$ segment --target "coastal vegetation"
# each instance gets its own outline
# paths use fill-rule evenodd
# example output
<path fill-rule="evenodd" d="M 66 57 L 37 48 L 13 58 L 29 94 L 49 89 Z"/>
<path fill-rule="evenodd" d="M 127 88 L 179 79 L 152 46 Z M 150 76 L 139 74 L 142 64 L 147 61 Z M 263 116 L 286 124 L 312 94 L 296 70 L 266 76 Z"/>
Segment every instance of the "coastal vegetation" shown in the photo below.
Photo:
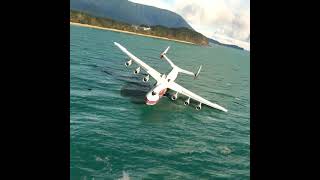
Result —
<path fill-rule="evenodd" d="M 122 22 L 109 18 L 104 18 L 91 15 L 87 13 L 78 11 L 70 10 L 70 22 L 85 24 L 107 28 L 117 29 L 119 30 L 132 32 L 136 33 L 168 38 L 168 39 L 172 39 L 190 42 L 195 44 L 202 45 L 208 45 L 209 41 L 207 37 L 193 30 L 189 29 L 185 27 L 177 28 L 170 28 L 163 26 L 159 25 L 153 26 L 144 25 L 144 24 L 139 25 L 135 25 Z"/>

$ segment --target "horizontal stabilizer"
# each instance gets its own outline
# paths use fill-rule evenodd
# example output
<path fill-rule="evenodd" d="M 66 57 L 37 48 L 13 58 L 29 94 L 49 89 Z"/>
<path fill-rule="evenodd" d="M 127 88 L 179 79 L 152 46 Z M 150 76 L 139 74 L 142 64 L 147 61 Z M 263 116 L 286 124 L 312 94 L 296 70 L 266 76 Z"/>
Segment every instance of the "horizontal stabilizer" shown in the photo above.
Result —
<path fill-rule="evenodd" d="M 202 68 L 202 66 L 201 64 L 197 72 L 198 73 L 196 73 L 194 78 L 196 79 L 198 76 Z"/>
<path fill-rule="evenodd" d="M 168 46 L 165 51 L 160 54 L 160 58 L 164 58 L 162 57 L 167 54 L 167 53 L 170 48 L 170 46 Z"/>

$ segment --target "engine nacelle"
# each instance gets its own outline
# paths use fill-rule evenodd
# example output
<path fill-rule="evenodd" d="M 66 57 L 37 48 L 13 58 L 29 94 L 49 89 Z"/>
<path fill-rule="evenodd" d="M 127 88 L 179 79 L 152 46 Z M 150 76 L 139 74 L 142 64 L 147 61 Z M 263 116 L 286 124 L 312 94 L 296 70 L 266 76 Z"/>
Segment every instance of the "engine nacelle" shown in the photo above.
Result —
<path fill-rule="evenodd" d="M 201 110 L 201 104 L 203 103 L 199 103 L 199 104 L 200 105 L 196 106 L 196 110 Z"/>
<path fill-rule="evenodd" d="M 190 104 L 190 96 L 184 103 L 185 106 Z"/>
<path fill-rule="evenodd" d="M 132 60 L 131 59 L 125 63 L 126 68 L 127 67 L 131 65 L 132 64 Z"/>
<path fill-rule="evenodd" d="M 135 68 L 134 74 L 138 74 L 140 71 L 140 67 L 139 66 L 136 70 Z"/>
<path fill-rule="evenodd" d="M 175 94 L 171 96 L 172 101 L 173 100 L 176 100 L 178 96 L 178 92 L 175 93 Z"/>
<path fill-rule="evenodd" d="M 149 78 L 149 75 L 147 75 L 147 76 L 143 78 L 143 82 L 148 82 Z"/>

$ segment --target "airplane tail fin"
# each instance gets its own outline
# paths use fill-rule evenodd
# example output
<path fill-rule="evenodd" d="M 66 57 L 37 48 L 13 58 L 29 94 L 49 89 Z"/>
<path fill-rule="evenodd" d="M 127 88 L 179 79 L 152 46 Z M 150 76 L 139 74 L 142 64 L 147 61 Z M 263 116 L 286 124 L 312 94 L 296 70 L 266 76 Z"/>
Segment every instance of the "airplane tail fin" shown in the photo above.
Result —
<path fill-rule="evenodd" d="M 164 59 L 169 63 L 172 68 L 176 68 L 178 71 L 179 72 L 193 76 L 194 76 L 194 78 L 195 80 L 198 76 L 202 68 L 202 66 L 201 64 L 197 72 L 195 73 L 182 69 L 174 64 L 166 55 L 168 51 L 170 48 L 170 46 L 169 46 L 164 50 L 166 51 L 164 51 L 160 54 L 160 58 L 163 59 Z"/>

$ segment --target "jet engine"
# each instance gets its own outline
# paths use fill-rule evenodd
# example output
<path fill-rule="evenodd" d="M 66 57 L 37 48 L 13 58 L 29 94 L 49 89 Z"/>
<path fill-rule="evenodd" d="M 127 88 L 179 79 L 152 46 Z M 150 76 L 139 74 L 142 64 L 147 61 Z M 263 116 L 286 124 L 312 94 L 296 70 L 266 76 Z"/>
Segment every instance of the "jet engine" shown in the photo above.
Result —
<path fill-rule="evenodd" d="M 143 78 L 143 82 L 148 82 L 149 78 L 149 75 L 147 75 L 147 76 Z"/>
<path fill-rule="evenodd" d="M 132 60 L 131 59 L 125 63 L 126 68 L 127 67 L 131 65 L 132 64 Z"/>
<path fill-rule="evenodd" d="M 140 71 L 140 67 L 139 66 L 136 70 L 135 68 L 134 74 L 138 74 Z"/>
<path fill-rule="evenodd" d="M 184 105 L 189 105 L 190 103 L 190 96 L 184 103 Z"/>
<path fill-rule="evenodd" d="M 173 100 L 176 100 L 178 96 L 178 92 L 175 93 L 175 94 L 171 96 L 172 101 Z"/>
<path fill-rule="evenodd" d="M 196 110 L 201 110 L 201 104 L 203 103 L 199 103 L 196 107 Z"/>

